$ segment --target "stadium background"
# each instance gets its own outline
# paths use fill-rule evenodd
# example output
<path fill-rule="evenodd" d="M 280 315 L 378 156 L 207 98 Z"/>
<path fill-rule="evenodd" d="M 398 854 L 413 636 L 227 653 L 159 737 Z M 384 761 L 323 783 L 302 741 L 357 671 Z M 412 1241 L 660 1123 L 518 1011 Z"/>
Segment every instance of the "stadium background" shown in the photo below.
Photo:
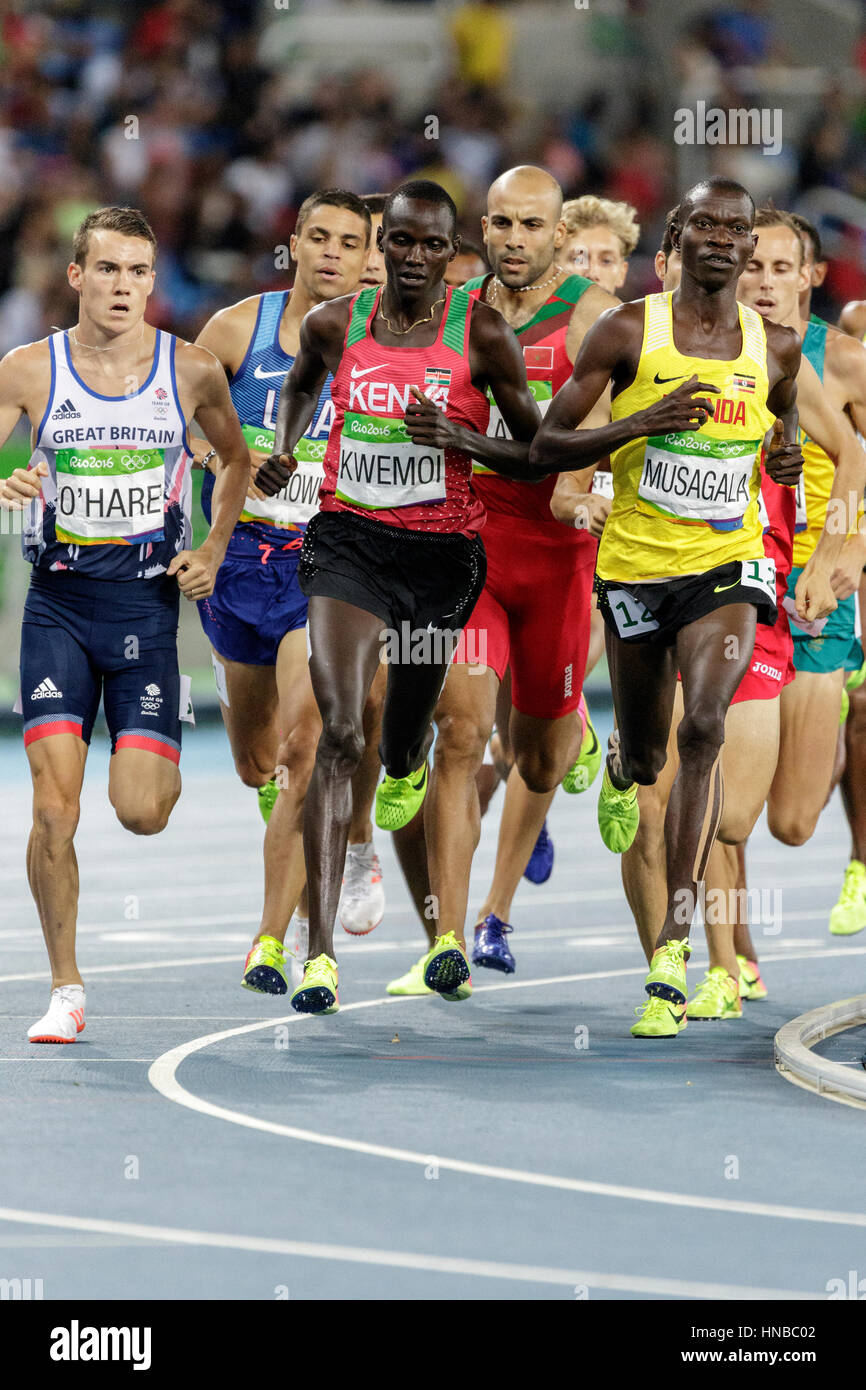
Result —
<path fill-rule="evenodd" d="M 248 294 L 289 283 L 274 261 L 289 239 L 298 205 L 316 187 L 339 185 L 361 192 L 387 191 L 408 176 L 429 176 L 445 184 L 459 205 L 463 235 L 477 242 L 485 189 L 495 175 L 514 163 L 539 162 L 557 177 L 569 197 L 590 191 L 633 203 L 643 230 L 622 298 L 654 290 L 653 264 L 665 213 L 688 184 L 712 169 L 739 177 L 756 196 L 805 213 L 818 224 L 831 262 L 814 308 L 833 322 L 846 300 L 866 295 L 866 0 L 744 0 L 724 7 L 698 0 L 561 0 L 554 4 L 442 0 L 389 4 L 331 0 L 171 0 L 154 5 L 118 0 L 0 0 L 0 354 L 74 322 L 78 308 L 65 278 L 72 233 L 87 211 L 110 202 L 140 206 L 158 237 L 157 281 L 148 321 L 192 340 L 213 311 Z M 773 156 L 754 146 L 676 145 L 675 112 L 700 100 L 724 110 L 746 107 L 781 111 L 782 146 Z M 0 541 L 0 711 L 6 716 L 15 697 L 19 617 L 28 575 L 7 517 Z M 214 701 L 207 646 L 192 607 L 183 605 L 180 653 L 199 711 Z M 28 432 L 22 426 L 0 455 L 4 473 L 27 460 Z"/>

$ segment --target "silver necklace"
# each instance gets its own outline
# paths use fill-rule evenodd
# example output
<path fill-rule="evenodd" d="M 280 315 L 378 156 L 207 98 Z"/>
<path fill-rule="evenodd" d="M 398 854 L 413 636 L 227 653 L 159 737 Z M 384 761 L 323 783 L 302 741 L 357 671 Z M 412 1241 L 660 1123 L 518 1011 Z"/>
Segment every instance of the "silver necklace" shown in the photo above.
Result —
<path fill-rule="evenodd" d="M 127 344 L 116 343 L 103 347 L 81 343 L 77 336 L 76 330 L 74 327 L 69 330 L 69 336 L 76 347 L 99 352 L 105 352 L 113 350 L 119 347 L 126 346 Z M 144 320 L 142 320 L 140 329 L 139 338 L 135 340 L 136 344 L 143 336 Z"/>
<path fill-rule="evenodd" d="M 512 289 L 510 292 L 525 293 L 542 289 L 552 284 L 562 272 L 562 267 L 557 264 L 554 268 L 554 273 L 546 281 Z M 492 305 L 496 302 L 498 294 L 500 288 L 504 290 L 508 288 L 494 275 L 490 283 L 493 292 L 488 295 L 487 302 Z"/>

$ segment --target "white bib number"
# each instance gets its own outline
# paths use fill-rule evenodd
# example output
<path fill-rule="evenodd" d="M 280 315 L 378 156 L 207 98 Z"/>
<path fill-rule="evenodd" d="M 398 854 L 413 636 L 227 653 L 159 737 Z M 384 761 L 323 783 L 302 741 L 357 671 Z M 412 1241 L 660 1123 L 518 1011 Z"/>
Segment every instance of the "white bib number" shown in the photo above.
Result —
<path fill-rule="evenodd" d="M 699 520 L 709 523 L 734 521 L 743 517 L 751 499 L 750 485 L 757 453 L 755 446 L 725 448 L 725 441 L 706 440 L 706 454 L 700 452 L 702 436 L 671 435 L 647 440 L 638 492 L 639 498 L 673 519 Z"/>
<path fill-rule="evenodd" d="M 387 440 L 378 445 L 343 436 L 341 440 L 336 494 L 339 498 L 373 510 L 388 509 L 443 502 L 446 496 L 444 451 L 408 441 Z"/>
<path fill-rule="evenodd" d="M 614 496 L 613 476 L 611 472 L 596 469 L 592 479 L 591 493 L 613 500 Z"/>
<path fill-rule="evenodd" d="M 742 561 L 740 582 L 742 586 L 757 588 L 767 595 L 775 605 L 776 599 L 776 569 L 774 560 L 770 558 Z"/>
<path fill-rule="evenodd" d="M 658 630 L 659 624 L 648 609 L 624 589 L 607 589 L 606 599 L 621 638 L 631 637 Z"/>

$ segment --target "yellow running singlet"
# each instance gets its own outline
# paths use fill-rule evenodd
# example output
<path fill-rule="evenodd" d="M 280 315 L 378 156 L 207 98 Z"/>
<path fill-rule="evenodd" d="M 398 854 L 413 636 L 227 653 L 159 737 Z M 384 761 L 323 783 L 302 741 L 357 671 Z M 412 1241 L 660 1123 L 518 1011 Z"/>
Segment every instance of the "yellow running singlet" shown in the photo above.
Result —
<path fill-rule="evenodd" d="M 768 389 L 766 334 L 760 315 L 739 304 L 742 350 L 733 362 L 682 355 L 674 345 L 671 293 L 647 295 L 642 348 L 634 382 L 613 399 L 611 416 L 615 421 L 647 407 L 694 374 L 701 381 L 718 387 L 714 413 L 700 429 L 632 440 L 611 455 L 615 499 L 599 545 L 597 572 L 602 579 L 635 582 L 701 573 L 728 562 L 765 558 L 759 514 L 760 452 L 763 438 L 775 421 L 766 404 Z"/>

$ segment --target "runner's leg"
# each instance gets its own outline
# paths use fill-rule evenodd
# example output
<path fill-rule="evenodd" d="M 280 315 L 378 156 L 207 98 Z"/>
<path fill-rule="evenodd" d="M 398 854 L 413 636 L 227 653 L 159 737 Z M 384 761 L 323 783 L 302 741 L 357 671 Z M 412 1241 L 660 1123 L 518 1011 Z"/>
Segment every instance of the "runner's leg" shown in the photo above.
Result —
<path fill-rule="evenodd" d="M 39 915 L 51 967 L 53 989 L 70 984 L 83 985 L 74 956 L 79 880 L 74 838 L 79 819 L 80 795 L 87 753 L 87 743 L 70 732 L 31 742 L 26 748 L 33 785 L 33 824 L 27 848 L 27 875 Z"/>
<path fill-rule="evenodd" d="M 244 785 L 254 788 L 264 786 L 274 775 L 280 738 L 279 698 L 276 668 L 270 665 L 255 665 L 226 660 L 213 649 L 213 660 L 222 668 L 229 700 L 228 706 L 220 695 L 220 706 L 237 772 Z"/>
<path fill-rule="evenodd" d="M 333 930 L 338 904 L 352 812 L 351 781 L 364 753 L 363 711 L 380 660 L 382 619 L 342 600 L 316 596 L 310 598 L 309 615 L 311 644 L 310 677 L 323 725 L 307 794 L 303 832 L 310 919 L 310 960 L 323 953 L 333 958 Z"/>
<path fill-rule="evenodd" d="M 494 721 L 498 678 L 492 668 L 465 664 L 452 665 L 436 713 L 438 733 L 434 749 L 434 765 L 424 813 L 427 843 L 430 885 L 437 913 L 436 934 L 441 937 L 451 930 L 463 944 L 471 864 L 480 836 L 480 816 L 476 777 Z"/>
<path fill-rule="evenodd" d="M 279 724 L 284 732 L 276 751 L 275 763 L 280 790 L 265 832 L 264 843 L 265 892 L 261 925 L 255 941 L 266 935 L 283 941 L 292 915 L 297 908 L 306 880 L 303 839 L 304 804 L 315 760 L 316 748 L 321 731 L 321 721 L 309 674 L 306 629 L 297 628 L 283 636 L 277 653 L 276 684 L 279 691 Z"/>
<path fill-rule="evenodd" d="M 811 837 L 826 800 L 831 781 L 836 752 L 842 689 L 846 672 L 838 670 L 829 672 L 798 671 L 796 679 L 782 690 L 779 759 L 768 800 L 768 822 L 771 833 L 783 843 L 794 846 L 802 845 Z"/>
<path fill-rule="evenodd" d="M 687 937 L 697 898 L 697 885 L 705 879 L 707 858 L 718 831 L 724 797 L 721 757 L 727 710 L 752 656 L 757 612 L 751 604 L 737 604 L 721 608 L 681 628 L 677 635 L 675 651 L 682 677 L 684 711 L 677 733 L 680 765 L 672 788 L 665 820 L 665 838 L 668 887 L 668 909 L 658 944 Z M 732 637 L 737 657 L 729 656 Z"/>

